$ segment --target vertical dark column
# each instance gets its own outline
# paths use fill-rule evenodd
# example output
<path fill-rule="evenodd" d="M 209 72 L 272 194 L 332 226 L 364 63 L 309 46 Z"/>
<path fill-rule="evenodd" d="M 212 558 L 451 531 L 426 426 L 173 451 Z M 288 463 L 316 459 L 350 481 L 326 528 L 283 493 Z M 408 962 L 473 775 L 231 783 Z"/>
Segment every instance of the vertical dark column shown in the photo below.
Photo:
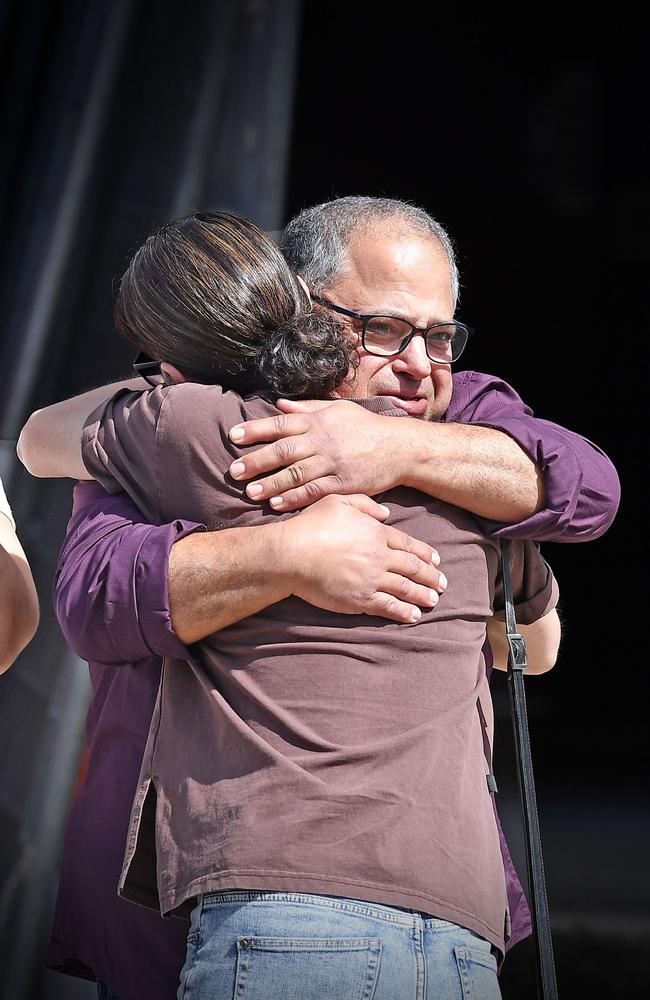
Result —
<path fill-rule="evenodd" d="M 203 54 L 202 79 L 197 93 L 196 106 L 178 177 L 171 214 L 177 217 L 205 207 L 230 210 L 252 218 L 263 228 L 276 231 L 284 224 L 285 188 L 292 110 L 299 14 L 299 0 L 248 0 L 248 2 L 215 5 L 211 21 L 206 26 L 210 38 Z"/>
<path fill-rule="evenodd" d="M 118 0 L 109 7 L 94 2 L 82 8 L 72 3 L 54 23 L 43 8 L 32 4 L 39 16 L 34 24 L 25 12 L 22 23 L 14 22 L 17 56 L 11 81 L 14 102 L 34 115 L 31 135 L 16 117 L 10 146 L 3 163 L 3 203 L 8 220 L 8 269 L 3 287 L 2 396 L 0 434 L 3 439 L 2 474 L 9 489 L 16 485 L 17 471 L 13 444 L 32 398 L 64 288 L 64 278 L 90 188 L 101 134 L 104 129 L 134 5 L 133 0 Z M 87 670 L 63 645 L 48 607 L 38 635 L 14 669 L 1 680 L 0 727 L 3 734 L 3 779 L 0 788 L 0 814 L 2 818 L 2 894 L 0 898 L 0 950 L 2 998 L 30 997 L 49 927 L 64 817 L 81 748 L 82 722 L 88 695 Z M 34 554 L 29 545 L 30 532 L 21 532 L 21 496 L 17 496 L 16 510 L 20 533 L 35 571 L 41 604 L 48 605 L 59 535 L 46 532 L 50 540 Z M 36 73 L 48 41 L 60 50 L 51 56 L 36 87 L 22 60 Z M 40 493 L 41 501 L 52 500 L 52 493 L 30 482 L 26 492 Z"/>

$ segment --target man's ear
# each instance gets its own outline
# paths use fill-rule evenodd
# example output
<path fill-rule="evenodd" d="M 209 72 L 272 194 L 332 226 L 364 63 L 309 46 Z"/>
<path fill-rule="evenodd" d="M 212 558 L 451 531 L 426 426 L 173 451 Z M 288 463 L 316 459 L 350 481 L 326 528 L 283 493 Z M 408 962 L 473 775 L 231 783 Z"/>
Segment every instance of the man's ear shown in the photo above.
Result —
<path fill-rule="evenodd" d="M 303 278 L 299 275 L 297 275 L 297 279 L 303 288 L 311 304 L 311 296 L 310 291 L 306 283 Z"/>
<path fill-rule="evenodd" d="M 170 384 L 180 384 L 188 381 L 188 379 L 174 366 L 168 363 L 162 362 L 160 367 L 162 372 L 167 378 Z"/>

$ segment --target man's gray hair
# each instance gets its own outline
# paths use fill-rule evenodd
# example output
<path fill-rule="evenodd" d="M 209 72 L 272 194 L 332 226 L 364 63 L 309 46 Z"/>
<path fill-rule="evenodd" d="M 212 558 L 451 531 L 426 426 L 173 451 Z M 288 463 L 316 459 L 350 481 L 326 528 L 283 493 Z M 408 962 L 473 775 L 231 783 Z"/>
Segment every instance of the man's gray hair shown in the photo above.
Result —
<path fill-rule="evenodd" d="M 305 209 L 288 222 L 280 238 L 280 247 L 288 263 L 317 295 L 345 271 L 348 262 L 347 251 L 353 236 L 378 225 L 435 240 L 449 264 L 451 289 L 455 305 L 459 294 L 459 275 L 453 244 L 445 229 L 422 208 L 397 199 L 363 196 L 346 196 Z"/>

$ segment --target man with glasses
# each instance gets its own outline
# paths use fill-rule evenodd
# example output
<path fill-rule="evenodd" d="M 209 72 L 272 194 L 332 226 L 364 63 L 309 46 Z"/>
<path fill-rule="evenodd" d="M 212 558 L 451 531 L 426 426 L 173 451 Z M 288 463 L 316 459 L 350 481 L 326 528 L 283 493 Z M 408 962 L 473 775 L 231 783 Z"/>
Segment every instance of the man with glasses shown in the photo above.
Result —
<path fill-rule="evenodd" d="M 467 327 L 454 319 L 457 277 L 449 240 L 423 212 L 384 199 L 343 199 L 305 212 L 287 228 L 282 246 L 291 264 L 303 276 L 315 296 L 339 313 L 358 341 L 359 360 L 351 381 L 339 388 L 338 396 L 371 397 L 369 409 L 343 402 L 311 404 L 281 401 L 285 415 L 232 428 L 231 437 L 239 443 L 272 442 L 233 464 L 232 475 L 248 482 L 248 496 L 283 510 L 296 509 L 328 493 L 378 493 L 399 484 L 413 486 L 496 523 L 484 524 L 484 531 L 519 537 L 583 540 L 601 535 L 613 518 L 618 500 L 618 479 L 607 458 L 589 442 L 554 425 L 534 419 L 515 393 L 499 379 L 467 372 L 452 377 L 448 362 L 457 359 L 467 338 Z M 242 558 L 241 548 L 229 554 L 226 533 L 189 533 L 195 526 L 182 523 L 151 529 L 123 498 L 101 498 L 96 487 L 88 503 L 79 502 L 63 552 L 57 588 L 58 613 L 67 638 L 80 654 L 96 662 L 150 664 L 152 652 L 183 658 L 183 647 L 218 629 L 237 589 L 222 584 L 230 560 Z M 146 953 L 119 931 L 151 920 L 150 914 L 108 897 L 108 888 L 100 906 L 111 917 L 121 962 L 142 963 Z M 92 836 L 92 789 L 85 797 L 85 816 L 74 815 L 66 857 L 73 862 L 74 845 Z M 109 726 L 110 703 L 125 705 L 129 671 L 110 672 L 111 693 L 103 692 L 103 723 Z M 157 934 L 163 965 L 169 962 L 174 929 L 149 923 L 141 937 L 154 949 Z M 510 944 L 527 932 L 511 885 L 510 902 L 514 926 Z M 242 562 L 238 617 L 245 616 L 251 566 Z M 373 397 L 383 397 L 376 409 L 391 403 L 413 419 L 389 420 L 372 408 Z M 105 387 L 80 399 L 84 417 L 114 389 Z M 104 974 L 126 1000 L 130 973 L 123 967 L 118 978 Z M 95 972 L 107 968 L 96 960 L 98 945 L 84 941 Z M 139 359 L 149 377 L 155 379 L 156 364 Z M 79 908 L 84 911 L 83 891 L 72 886 Z M 53 427 L 51 410 L 43 412 L 49 430 Z"/>
<path fill-rule="evenodd" d="M 425 341 L 426 351 L 430 360 L 438 363 L 447 364 L 457 361 L 465 348 L 471 331 L 466 325 L 457 320 L 453 322 L 438 322 L 426 328 L 419 328 L 405 319 L 396 316 L 366 315 L 344 308 L 315 295 L 312 300 L 341 315 L 357 320 L 361 325 L 362 346 L 365 352 L 373 355 L 391 357 L 403 353 L 414 336 L 421 335 Z"/>

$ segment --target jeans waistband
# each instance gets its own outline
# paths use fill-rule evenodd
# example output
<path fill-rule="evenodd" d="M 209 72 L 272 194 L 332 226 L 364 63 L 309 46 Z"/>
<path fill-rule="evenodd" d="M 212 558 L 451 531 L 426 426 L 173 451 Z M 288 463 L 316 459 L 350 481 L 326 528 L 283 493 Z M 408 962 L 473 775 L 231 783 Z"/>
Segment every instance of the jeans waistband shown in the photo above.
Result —
<path fill-rule="evenodd" d="M 435 928 L 454 927 L 455 925 L 422 912 L 392 907 L 381 904 L 346 898 L 304 893 L 226 890 L 219 892 L 207 893 L 197 898 L 205 909 L 235 903 L 279 902 L 277 903 L 318 906 L 333 909 L 407 927 L 411 927 L 425 921 L 428 927 Z"/>

